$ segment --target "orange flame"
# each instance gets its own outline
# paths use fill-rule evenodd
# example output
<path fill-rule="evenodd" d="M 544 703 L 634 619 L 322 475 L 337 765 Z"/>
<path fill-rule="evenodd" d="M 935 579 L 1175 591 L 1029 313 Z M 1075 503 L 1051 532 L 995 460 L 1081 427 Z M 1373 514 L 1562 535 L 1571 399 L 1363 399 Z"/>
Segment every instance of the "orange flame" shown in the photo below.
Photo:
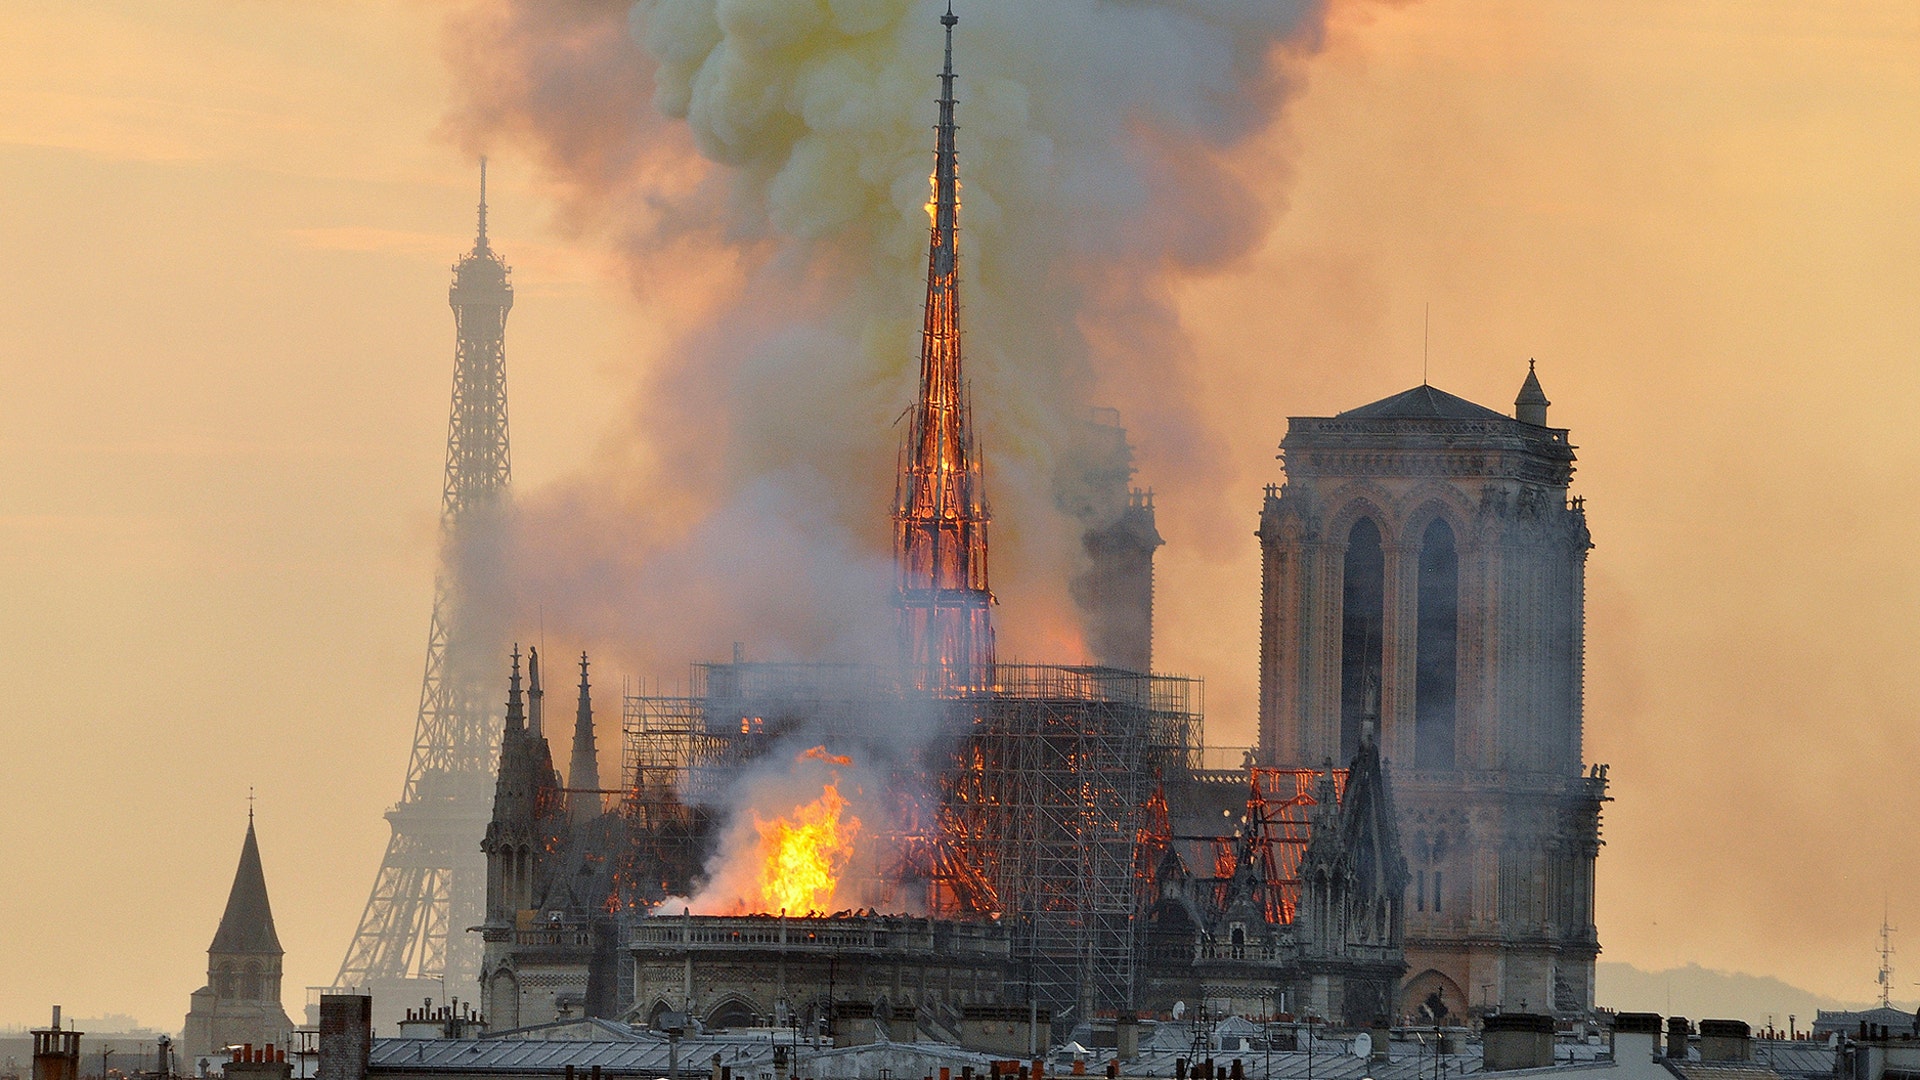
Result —
<path fill-rule="evenodd" d="M 754 822 L 759 835 L 759 859 L 757 883 L 763 910 L 798 913 L 825 910 L 831 905 L 841 874 L 852 855 L 861 823 L 857 817 L 842 817 L 847 804 L 834 783 L 828 783 L 819 798 L 796 809 L 791 820 L 784 818 L 767 821 L 754 814 Z"/>
<path fill-rule="evenodd" d="M 802 752 L 795 761 L 808 760 L 816 760 L 827 764 L 841 766 L 851 766 L 853 762 L 850 756 L 833 755 L 827 751 L 824 745 L 819 745 Z"/>

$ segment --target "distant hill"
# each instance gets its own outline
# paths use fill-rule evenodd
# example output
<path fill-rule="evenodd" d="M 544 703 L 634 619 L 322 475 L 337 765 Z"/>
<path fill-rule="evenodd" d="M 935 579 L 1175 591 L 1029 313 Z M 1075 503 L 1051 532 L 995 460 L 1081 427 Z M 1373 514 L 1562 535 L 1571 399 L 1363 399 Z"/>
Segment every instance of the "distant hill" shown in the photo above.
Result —
<path fill-rule="evenodd" d="M 1595 1004 L 1621 1011 L 1652 1012 L 1665 1016 L 1680 1015 L 1695 1021 L 1708 1018 L 1745 1020 L 1757 1028 L 1766 1026 L 1770 1016 L 1775 1027 L 1784 1029 L 1791 1014 L 1803 1030 L 1809 1026 L 1817 1010 L 1864 1010 L 1878 1004 L 1872 1001 L 1845 1001 L 1798 988 L 1774 977 L 1712 970 L 1693 964 L 1668 970 L 1647 972 L 1625 963 L 1597 962 Z M 1894 1005 L 1911 1011 L 1914 1003 L 1895 1000 Z"/>

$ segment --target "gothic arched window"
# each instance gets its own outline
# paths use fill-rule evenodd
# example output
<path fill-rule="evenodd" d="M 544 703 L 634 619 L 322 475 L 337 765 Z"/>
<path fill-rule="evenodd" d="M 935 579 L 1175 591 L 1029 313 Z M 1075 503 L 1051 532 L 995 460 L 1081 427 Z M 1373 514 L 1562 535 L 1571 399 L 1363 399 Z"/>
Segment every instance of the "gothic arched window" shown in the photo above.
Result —
<path fill-rule="evenodd" d="M 1452 529 L 1437 517 L 1426 529 L 1422 537 L 1419 562 L 1416 649 L 1414 766 L 1418 769 L 1452 769 L 1456 767 L 1455 751 L 1459 590 L 1458 554 Z"/>
<path fill-rule="evenodd" d="M 1378 721 L 1381 679 L 1384 600 L 1384 558 L 1379 529 L 1370 518 L 1362 518 L 1350 530 L 1344 561 L 1342 597 L 1342 659 L 1339 758 L 1344 764 L 1358 751 L 1363 724 Z"/>

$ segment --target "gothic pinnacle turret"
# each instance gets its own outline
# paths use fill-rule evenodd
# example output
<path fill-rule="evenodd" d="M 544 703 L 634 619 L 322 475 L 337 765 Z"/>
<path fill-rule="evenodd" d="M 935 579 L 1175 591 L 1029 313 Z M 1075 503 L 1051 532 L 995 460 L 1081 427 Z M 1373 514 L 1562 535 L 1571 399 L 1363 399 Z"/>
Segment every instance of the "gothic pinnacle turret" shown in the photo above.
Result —
<path fill-rule="evenodd" d="M 916 687 L 941 694 L 984 690 L 991 681 L 994 656 L 987 563 L 987 509 L 979 457 L 971 430 L 971 408 L 963 371 L 959 311 L 958 192 L 952 34 L 958 19 L 950 11 L 940 18 L 947 34 L 937 124 L 927 296 L 922 341 L 920 393 L 912 408 L 910 433 L 902 451 L 895 509 L 898 619 L 906 678 Z"/>
<path fill-rule="evenodd" d="M 1550 404 L 1544 393 L 1535 371 L 1534 361 L 1530 359 L 1528 373 L 1515 402 L 1515 418 L 1522 422 L 1538 426 L 1545 426 L 1547 421 L 1547 410 Z"/>
<path fill-rule="evenodd" d="M 581 653 L 579 693 L 568 779 L 567 807 L 570 822 L 577 825 L 598 817 L 603 811 L 588 673 L 589 663 L 587 653 Z"/>
<path fill-rule="evenodd" d="M 520 650 L 513 647 L 505 729 L 491 809 L 480 846 L 487 860 L 484 912 L 490 933 L 511 928 L 514 913 L 534 907 L 537 864 L 553 848 L 564 827 L 561 789 L 545 736 L 528 724 L 522 688 Z"/>
<path fill-rule="evenodd" d="M 509 733 L 517 733 L 525 729 L 525 717 L 523 705 L 521 669 L 521 655 L 516 642 L 511 655 L 511 669 L 508 698 L 505 717 L 505 730 Z"/>

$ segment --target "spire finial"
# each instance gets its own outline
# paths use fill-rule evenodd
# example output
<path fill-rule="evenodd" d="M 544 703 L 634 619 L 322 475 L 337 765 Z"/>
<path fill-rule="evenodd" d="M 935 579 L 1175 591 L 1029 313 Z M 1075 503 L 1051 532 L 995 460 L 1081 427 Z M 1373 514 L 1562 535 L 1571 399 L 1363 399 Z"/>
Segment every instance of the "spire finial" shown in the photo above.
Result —
<path fill-rule="evenodd" d="M 487 158 L 483 155 L 480 159 L 480 196 L 478 208 L 478 226 L 476 244 L 476 249 L 484 251 L 488 249 L 487 224 L 486 178 Z"/>
<path fill-rule="evenodd" d="M 249 829 L 252 829 L 254 821 L 255 797 L 255 788 L 250 784 L 248 794 L 248 811 Z"/>

